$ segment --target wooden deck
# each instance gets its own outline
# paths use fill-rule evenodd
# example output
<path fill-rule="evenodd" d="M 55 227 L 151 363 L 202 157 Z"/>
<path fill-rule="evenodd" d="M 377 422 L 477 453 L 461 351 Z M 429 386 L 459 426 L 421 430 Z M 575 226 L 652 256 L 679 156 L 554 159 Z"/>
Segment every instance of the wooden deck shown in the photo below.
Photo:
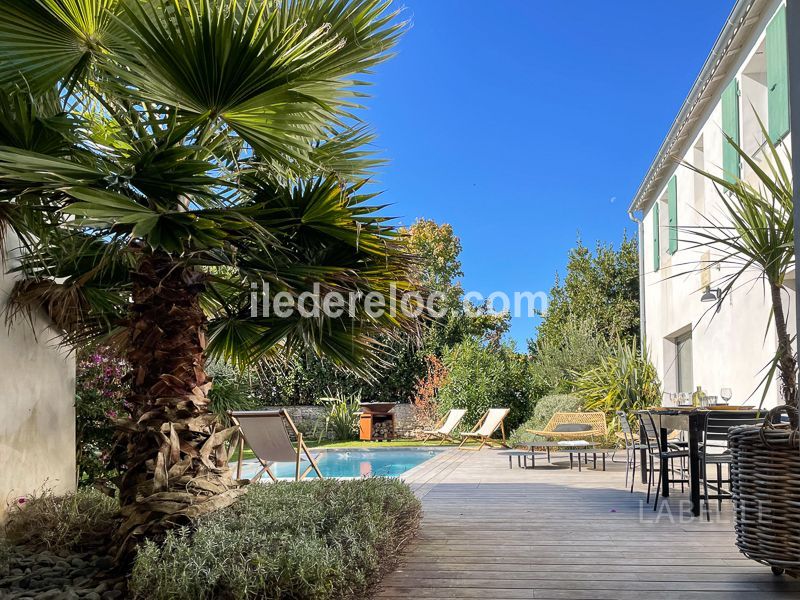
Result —
<path fill-rule="evenodd" d="M 773 576 L 770 569 L 744 558 L 734 546 L 729 503 L 720 515 L 713 504 L 710 521 L 691 517 L 687 495 L 675 490 L 657 514 L 645 502 L 644 489 L 638 481 L 634 495 L 624 489 L 624 465 L 609 463 L 607 472 L 546 466 L 532 470 L 508 469 L 508 458 L 491 449 L 478 452 L 451 450 L 408 472 L 406 479 L 423 501 L 425 513 L 421 535 L 409 548 L 399 569 L 385 578 L 378 598 L 386 600 L 398 598 L 569 599 L 723 599 L 800 598 L 800 581 Z"/>

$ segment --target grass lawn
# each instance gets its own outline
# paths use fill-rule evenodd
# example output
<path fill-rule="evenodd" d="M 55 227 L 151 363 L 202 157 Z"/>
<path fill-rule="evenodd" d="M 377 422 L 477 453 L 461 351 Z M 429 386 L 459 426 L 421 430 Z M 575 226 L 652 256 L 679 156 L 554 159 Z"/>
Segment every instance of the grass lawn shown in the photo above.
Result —
<path fill-rule="evenodd" d="M 305 440 L 309 448 L 357 449 L 417 447 L 422 445 L 422 441 L 415 439 L 403 439 L 383 442 L 372 441 L 368 442 L 356 440 L 340 441 L 329 441 L 321 442 Z M 251 450 L 246 447 L 244 451 L 243 460 L 256 458 Z M 238 451 L 231 454 L 230 461 L 234 461 L 238 460 Z M 431 441 L 426 446 L 434 447 L 439 444 Z M 446 441 L 442 446 L 453 446 L 454 444 Z"/>

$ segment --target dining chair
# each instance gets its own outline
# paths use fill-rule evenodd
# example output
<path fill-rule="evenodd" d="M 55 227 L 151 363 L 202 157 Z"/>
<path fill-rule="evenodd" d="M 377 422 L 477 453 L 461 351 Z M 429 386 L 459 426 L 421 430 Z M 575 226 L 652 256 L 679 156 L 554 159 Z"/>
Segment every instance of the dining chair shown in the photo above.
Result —
<path fill-rule="evenodd" d="M 625 484 L 627 489 L 629 474 L 631 478 L 630 491 L 632 494 L 634 490 L 636 468 L 637 464 L 637 454 L 644 446 L 639 440 L 636 433 L 632 430 L 628 416 L 624 411 L 616 411 L 616 414 L 619 419 L 620 425 L 620 429 L 625 444 L 626 462 L 626 475 Z"/>
<path fill-rule="evenodd" d="M 730 484 L 730 471 L 731 457 L 728 440 L 728 430 L 733 427 L 751 425 L 760 425 L 763 421 L 763 412 L 755 411 L 711 411 L 707 414 L 700 451 L 700 473 L 703 484 L 703 490 L 705 509 L 707 520 L 710 522 L 709 499 L 716 499 L 718 503 L 718 510 L 722 510 L 722 499 L 731 498 L 730 491 L 725 492 L 722 484 Z M 707 476 L 709 464 L 716 467 L 716 478 L 710 485 Z M 723 478 L 722 471 L 723 465 L 728 465 L 727 478 Z M 709 497 L 709 487 L 716 493 Z"/>
<path fill-rule="evenodd" d="M 657 462 L 659 466 L 653 511 L 657 510 L 659 496 L 664 474 L 661 462 L 666 460 L 669 464 L 670 472 L 674 474 L 675 469 L 674 460 L 688 458 L 689 454 L 688 450 L 681 449 L 668 445 L 666 450 L 662 449 L 660 434 L 655 425 L 652 413 L 648 411 L 639 412 L 641 428 L 644 435 L 649 462 L 647 500 L 649 504 L 651 489 L 654 478 L 654 466 Z M 684 468 L 679 466 L 681 489 L 686 482 Z M 674 478 L 670 479 L 675 482 Z"/>

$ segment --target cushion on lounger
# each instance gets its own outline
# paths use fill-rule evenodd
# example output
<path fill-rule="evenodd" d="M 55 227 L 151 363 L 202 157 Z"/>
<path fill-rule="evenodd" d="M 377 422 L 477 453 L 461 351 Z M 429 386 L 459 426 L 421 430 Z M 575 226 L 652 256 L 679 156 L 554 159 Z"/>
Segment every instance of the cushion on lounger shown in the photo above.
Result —
<path fill-rule="evenodd" d="M 592 426 L 588 424 L 583 424 L 567 423 L 565 424 L 561 424 L 556 426 L 553 431 L 556 432 L 575 432 L 588 431 L 592 429 Z"/>

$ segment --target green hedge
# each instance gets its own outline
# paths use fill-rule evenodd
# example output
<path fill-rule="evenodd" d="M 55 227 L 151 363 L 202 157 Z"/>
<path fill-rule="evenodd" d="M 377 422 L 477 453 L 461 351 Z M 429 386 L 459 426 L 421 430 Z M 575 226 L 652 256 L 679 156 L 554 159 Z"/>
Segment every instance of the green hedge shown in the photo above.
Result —
<path fill-rule="evenodd" d="M 408 486 L 396 480 L 371 478 L 351 481 L 322 480 L 309 482 L 254 485 L 235 505 L 200 520 L 193 531 L 183 529 L 169 533 L 162 544 L 146 543 L 138 552 L 129 587 L 135 598 L 159 600 L 250 599 L 302 599 L 363 598 L 384 572 L 394 567 L 399 549 L 416 533 L 421 513 L 421 505 Z"/>

